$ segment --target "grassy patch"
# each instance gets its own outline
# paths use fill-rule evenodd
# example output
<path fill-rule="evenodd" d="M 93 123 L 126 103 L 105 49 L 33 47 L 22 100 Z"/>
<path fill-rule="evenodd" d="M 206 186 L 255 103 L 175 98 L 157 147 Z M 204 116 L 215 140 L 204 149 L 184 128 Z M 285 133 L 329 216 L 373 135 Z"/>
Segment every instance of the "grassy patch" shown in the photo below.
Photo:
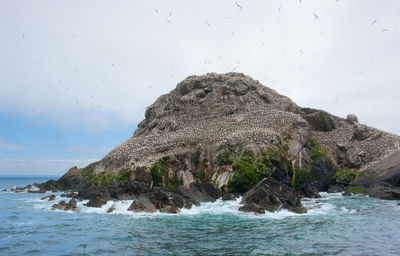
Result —
<path fill-rule="evenodd" d="M 365 191 L 365 188 L 361 187 L 355 187 L 349 186 L 345 188 L 345 191 L 353 193 L 353 194 L 362 193 Z"/>
<path fill-rule="evenodd" d="M 340 170 L 335 173 L 333 177 L 334 181 L 334 183 L 338 185 L 343 187 L 347 186 L 356 178 L 356 174 L 354 174 L 354 173 L 344 169 L 345 170 Z"/>

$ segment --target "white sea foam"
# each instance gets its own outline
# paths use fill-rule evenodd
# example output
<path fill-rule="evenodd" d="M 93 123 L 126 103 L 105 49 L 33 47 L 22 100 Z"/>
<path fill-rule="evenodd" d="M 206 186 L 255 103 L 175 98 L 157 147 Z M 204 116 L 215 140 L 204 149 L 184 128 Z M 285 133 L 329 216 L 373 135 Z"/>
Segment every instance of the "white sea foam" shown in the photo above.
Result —
<path fill-rule="evenodd" d="M 223 201 L 219 199 L 214 202 L 210 202 L 202 203 L 198 206 L 193 205 L 190 209 L 183 208 L 178 215 L 220 214 L 229 214 L 254 218 L 267 218 L 280 219 L 288 217 L 310 215 L 316 215 L 333 214 L 337 213 L 336 206 L 329 202 L 329 200 L 342 198 L 341 193 L 321 193 L 322 198 L 314 199 L 303 199 L 302 204 L 307 208 L 308 212 L 300 215 L 289 211 L 285 209 L 282 209 L 276 212 L 267 212 L 263 214 L 246 213 L 238 210 L 241 205 L 241 198 L 229 201 Z M 79 213 L 112 214 L 116 214 L 127 215 L 140 218 L 145 217 L 151 217 L 171 215 L 177 216 L 176 214 L 160 213 L 161 212 L 151 213 L 136 213 L 127 210 L 132 203 L 134 201 L 132 200 L 108 201 L 106 204 L 99 208 L 84 206 L 89 200 L 77 201 L 77 208 Z M 46 209 L 50 210 L 52 205 L 63 200 L 68 202 L 70 198 L 62 198 L 57 195 L 57 200 L 53 201 L 41 200 L 37 198 L 29 200 L 34 203 L 34 207 L 38 209 Z M 341 212 L 350 213 L 355 213 L 355 210 L 350 210 L 342 207 Z M 106 213 L 111 208 L 115 209 L 110 213 Z"/>
<path fill-rule="evenodd" d="M 353 214 L 357 212 L 356 210 L 352 209 L 347 209 L 346 207 L 342 206 L 341 209 L 342 212 L 349 214 Z"/>

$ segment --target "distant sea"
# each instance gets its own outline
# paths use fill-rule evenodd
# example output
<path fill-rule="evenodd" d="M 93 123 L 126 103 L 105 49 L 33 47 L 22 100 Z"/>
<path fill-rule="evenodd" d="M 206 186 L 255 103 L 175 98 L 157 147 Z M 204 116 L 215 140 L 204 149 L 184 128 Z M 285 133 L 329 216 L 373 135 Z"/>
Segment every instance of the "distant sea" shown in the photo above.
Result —
<path fill-rule="evenodd" d="M 360 195 L 345 197 L 338 193 L 331 194 L 323 193 L 321 199 L 304 199 L 303 203 L 308 210 L 308 214 L 298 215 L 285 210 L 264 215 L 256 215 L 237 211 L 240 200 L 227 202 L 217 201 L 213 203 L 205 203 L 176 215 L 168 214 L 136 214 L 126 210 L 132 201 L 109 202 L 101 208 L 89 208 L 84 206 L 85 201 L 78 203 L 79 213 L 56 211 L 50 210 L 52 204 L 61 200 L 60 193 L 56 193 L 57 197 L 56 201 L 50 202 L 40 200 L 40 198 L 51 193 L 39 194 L 0 192 L 0 255 L 285 255 L 400 255 L 400 207 L 396 201 L 383 201 Z M 39 183 L 55 177 L 4 177 L 0 178 L 0 189 L 24 186 L 35 182 Z M 105 211 L 114 204 L 116 210 L 109 215 Z"/>

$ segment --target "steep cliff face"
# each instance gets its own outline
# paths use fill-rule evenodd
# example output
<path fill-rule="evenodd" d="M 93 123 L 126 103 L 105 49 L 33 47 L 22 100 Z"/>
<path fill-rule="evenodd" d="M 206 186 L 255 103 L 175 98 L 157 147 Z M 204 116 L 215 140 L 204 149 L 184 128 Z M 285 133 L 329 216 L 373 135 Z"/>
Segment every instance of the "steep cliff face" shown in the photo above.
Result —
<path fill-rule="evenodd" d="M 270 182 L 279 182 L 292 189 L 309 192 L 304 186 L 309 185 L 319 190 L 327 190 L 332 184 L 341 186 L 339 174 L 353 175 L 357 171 L 366 170 L 375 162 L 385 158 L 400 150 L 400 137 L 358 123 L 356 116 L 350 115 L 345 119 L 331 115 L 324 111 L 299 107 L 288 98 L 240 73 L 212 74 L 192 76 L 179 83 L 176 88 L 169 93 L 160 97 L 146 109 L 145 118 L 139 125 L 133 136 L 115 148 L 101 160 L 82 169 L 72 169 L 56 183 L 59 187 L 72 188 L 85 184 L 106 185 L 110 184 L 114 187 L 134 187 L 132 194 L 152 191 L 157 187 L 164 190 L 173 191 L 182 187 L 190 188 L 194 184 L 206 183 L 213 184 L 224 193 L 245 193 L 263 180 L 263 191 L 275 191 L 275 186 Z M 334 177 L 336 170 L 346 169 Z"/>

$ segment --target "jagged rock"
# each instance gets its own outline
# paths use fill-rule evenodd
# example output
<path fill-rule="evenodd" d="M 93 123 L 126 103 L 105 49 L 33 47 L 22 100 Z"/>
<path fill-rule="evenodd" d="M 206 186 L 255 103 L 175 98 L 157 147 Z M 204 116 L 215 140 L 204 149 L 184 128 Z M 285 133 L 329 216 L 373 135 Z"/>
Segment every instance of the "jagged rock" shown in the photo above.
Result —
<path fill-rule="evenodd" d="M 130 211 L 137 212 L 141 212 L 154 213 L 156 210 L 156 208 L 148 198 L 142 196 L 135 199 L 128 209 Z"/>
<path fill-rule="evenodd" d="M 303 208 L 300 199 L 296 194 L 294 190 L 288 186 L 282 183 L 274 181 L 269 180 L 265 178 L 252 189 L 243 196 L 242 201 L 245 207 L 241 207 L 239 210 L 245 209 L 247 212 L 251 209 L 257 209 L 257 212 L 260 213 L 260 209 L 266 210 L 272 212 L 276 211 L 282 208 L 288 209 L 297 208 L 293 210 L 299 212 L 305 210 L 299 210 L 299 208 Z"/>
<path fill-rule="evenodd" d="M 223 195 L 221 199 L 223 200 L 221 201 L 229 201 L 234 200 L 239 197 L 238 196 L 237 194 L 233 194 L 229 193 L 224 195 Z"/>
<path fill-rule="evenodd" d="M 319 193 L 318 194 L 318 189 L 308 184 L 305 184 L 301 186 L 296 192 L 300 197 L 313 198 L 319 198 L 321 197 Z"/>
<path fill-rule="evenodd" d="M 74 198 L 78 197 L 78 194 L 72 191 L 68 193 L 65 193 L 61 194 L 61 197 L 70 198 Z"/>
<path fill-rule="evenodd" d="M 16 188 L 12 188 L 11 187 L 10 192 L 20 193 L 18 192 L 23 192 L 28 188 L 26 187 L 14 187 Z"/>
<path fill-rule="evenodd" d="M 350 185 L 360 187 L 366 188 L 364 193 L 372 197 L 381 199 L 392 200 L 400 200 L 400 151 L 393 153 L 370 165 L 364 170 L 360 173 Z"/>
<path fill-rule="evenodd" d="M 34 190 L 28 189 L 27 192 L 30 193 L 46 193 L 46 190 L 41 188 L 38 190 Z"/>
<path fill-rule="evenodd" d="M 56 199 L 56 196 L 54 195 L 51 195 L 43 197 L 42 196 L 41 200 L 45 200 L 52 201 Z"/>
<path fill-rule="evenodd" d="M 75 199 L 72 199 L 67 203 L 64 201 L 59 202 L 58 204 L 54 204 L 52 207 L 52 210 L 58 210 L 69 211 L 69 210 L 73 211 L 77 211 L 77 203 Z"/>
<path fill-rule="evenodd" d="M 107 201 L 111 199 L 108 188 L 103 186 L 99 186 L 93 185 L 94 186 L 89 186 L 79 192 L 78 196 L 81 198 L 89 199 L 89 202 L 85 204 L 86 206 L 91 207 L 95 207 L 99 208 L 103 205 L 107 203 Z"/>

